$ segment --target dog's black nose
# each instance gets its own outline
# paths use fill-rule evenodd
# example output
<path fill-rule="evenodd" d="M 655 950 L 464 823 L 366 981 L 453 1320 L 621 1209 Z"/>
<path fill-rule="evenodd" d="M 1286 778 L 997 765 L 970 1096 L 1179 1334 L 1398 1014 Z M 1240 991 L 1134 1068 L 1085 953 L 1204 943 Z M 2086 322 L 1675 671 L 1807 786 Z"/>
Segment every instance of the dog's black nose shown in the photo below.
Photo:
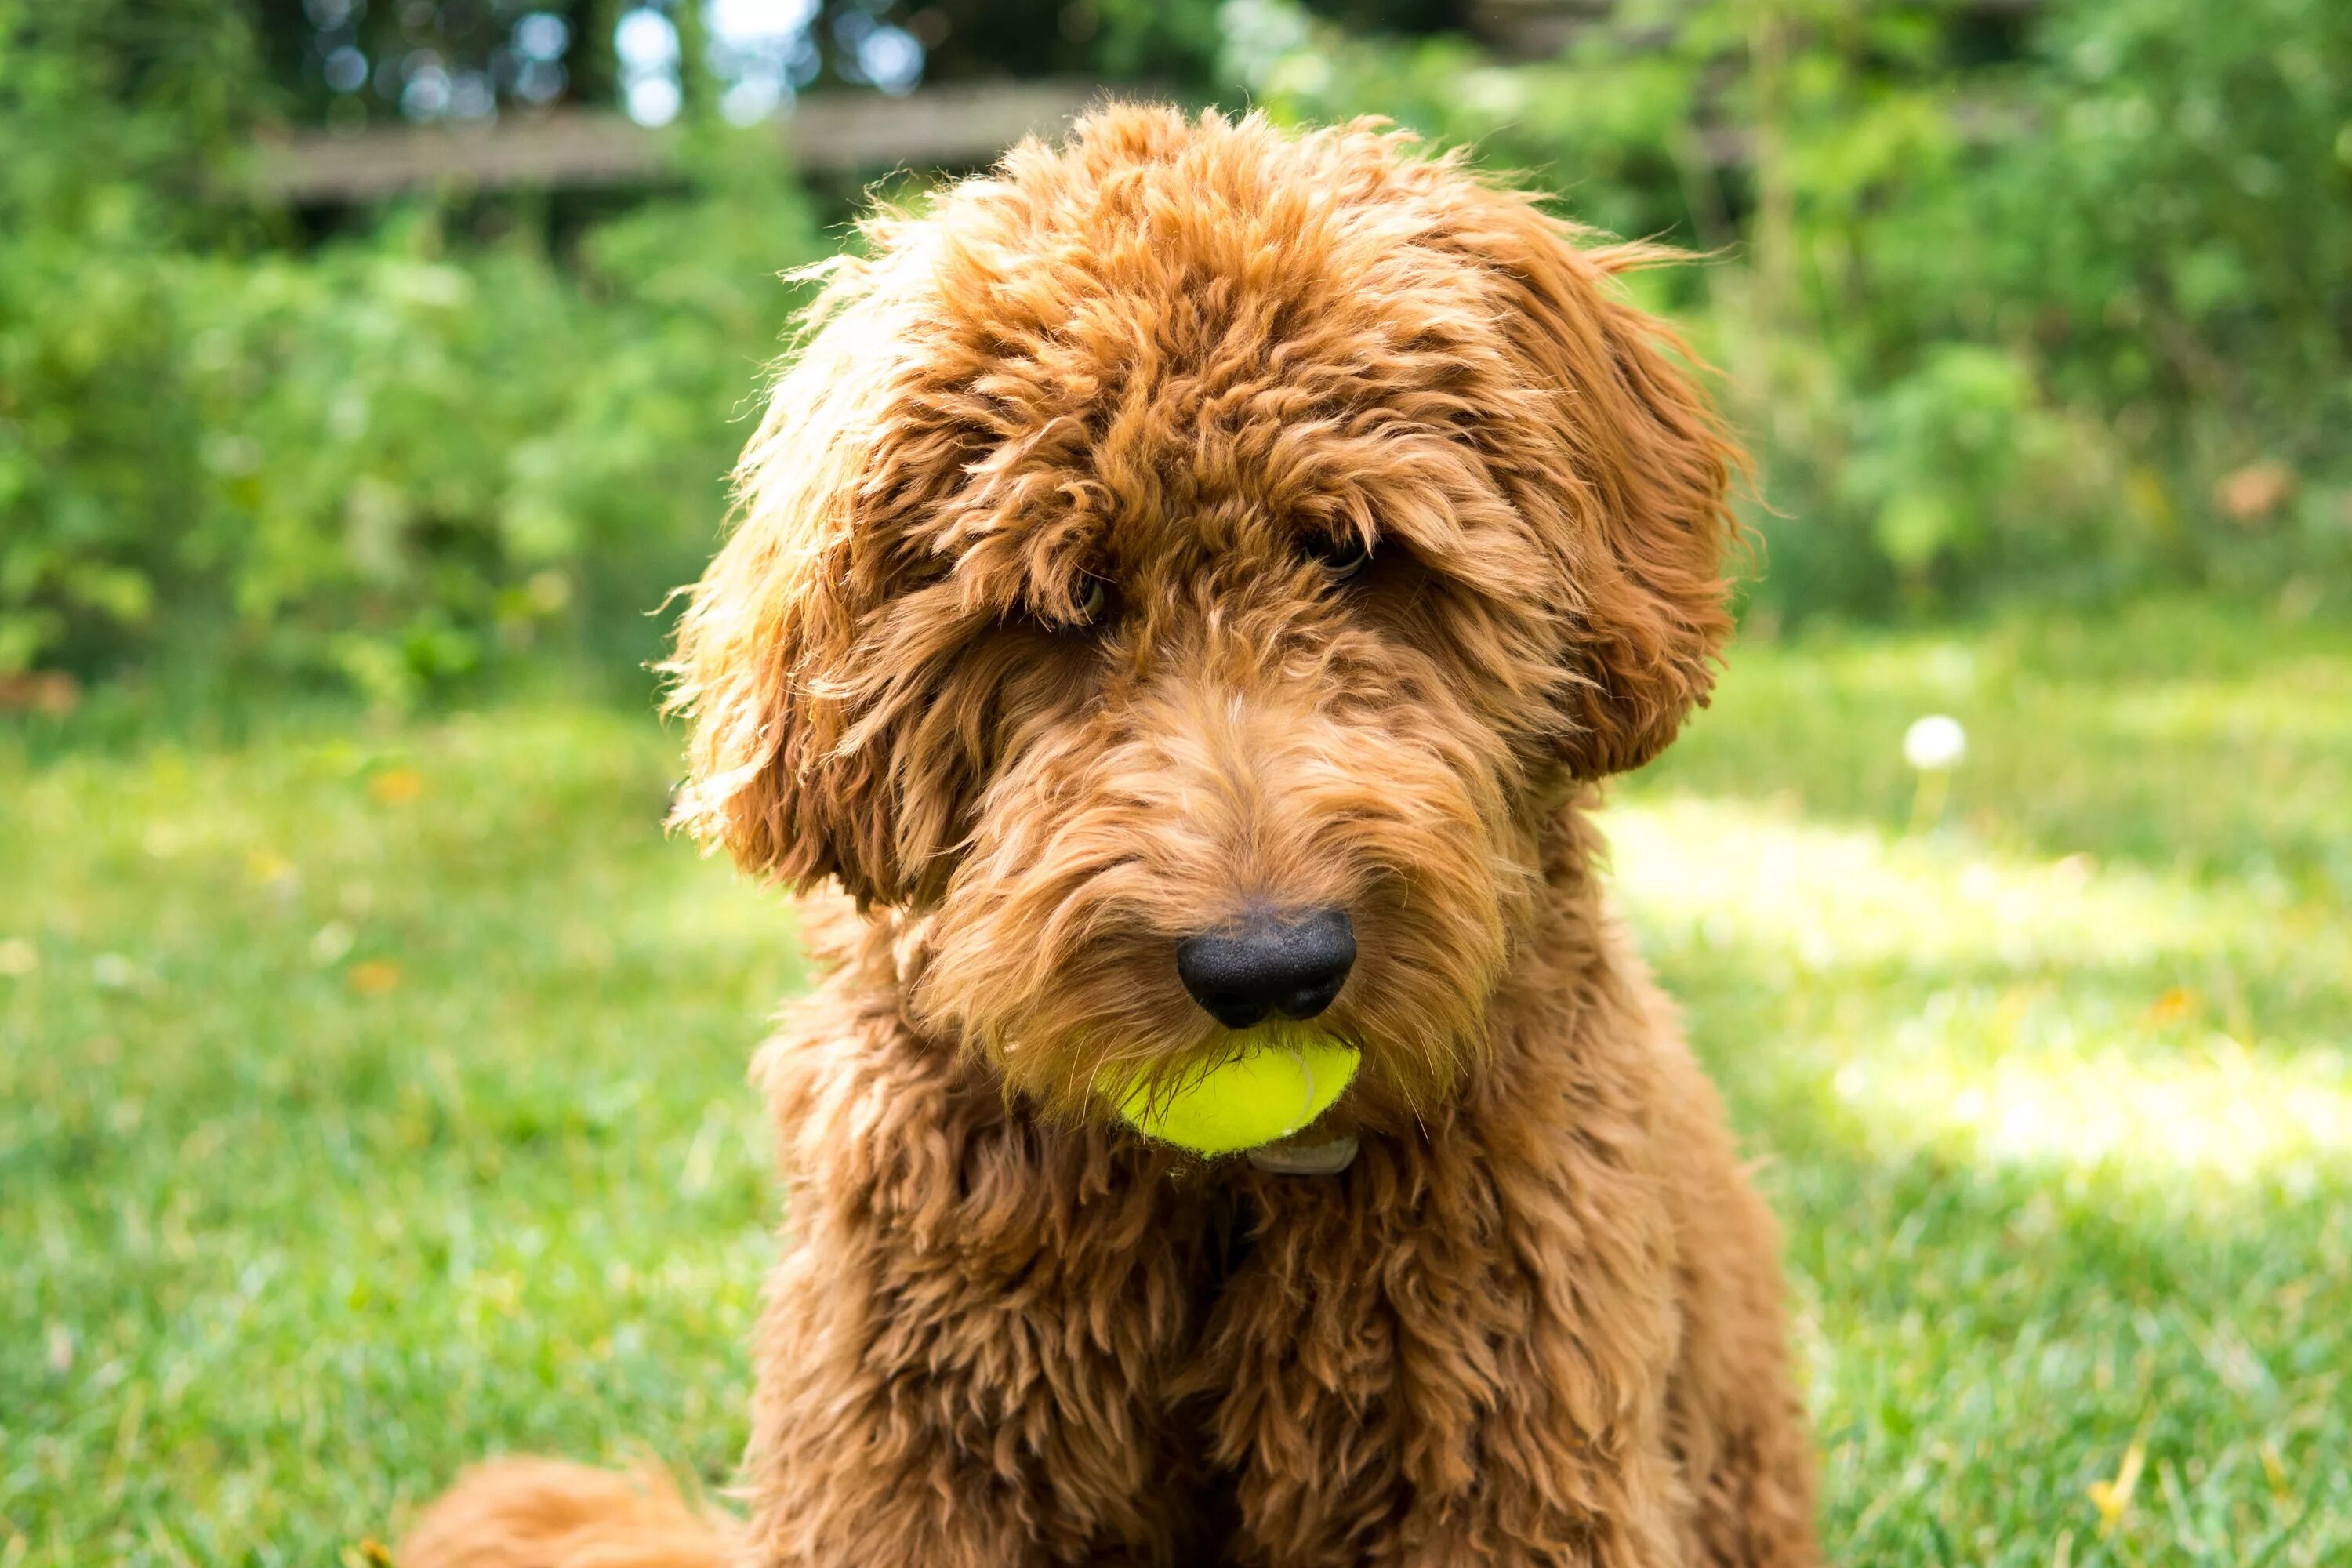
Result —
<path fill-rule="evenodd" d="M 1339 994 L 1355 959 L 1356 946 L 1349 917 L 1336 908 L 1304 916 L 1252 915 L 1235 928 L 1190 937 L 1177 946 L 1177 970 L 1187 990 L 1204 1009 L 1230 1029 L 1247 1029 L 1273 1013 L 1301 1020 L 1322 1013 Z"/>

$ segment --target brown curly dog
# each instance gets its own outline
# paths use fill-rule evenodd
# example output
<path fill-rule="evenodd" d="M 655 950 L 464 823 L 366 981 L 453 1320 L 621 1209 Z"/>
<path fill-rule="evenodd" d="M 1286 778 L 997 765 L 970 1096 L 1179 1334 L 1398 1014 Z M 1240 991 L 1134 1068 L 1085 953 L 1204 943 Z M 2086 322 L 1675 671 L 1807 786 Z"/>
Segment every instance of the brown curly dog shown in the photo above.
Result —
<path fill-rule="evenodd" d="M 897 1568 L 1049 1564 L 1780 1565 L 1815 1563 L 1808 1436 L 1785 1360 L 1774 1225 L 1745 1181 L 1717 1101 L 1601 894 L 1593 784 L 1656 753 L 1706 690 L 1723 637 L 1729 447 L 1667 339 L 1612 282 L 1652 252 L 1608 246 L 1374 126 L 1288 135 L 1262 121 L 1113 107 L 910 215 L 874 220 L 867 258 L 841 263 L 745 459 L 741 525 L 697 589 L 678 642 L 676 701 L 694 716 L 682 824 L 779 883 L 846 890 L 809 920 L 828 975 L 759 1058 L 789 1196 L 789 1233 L 760 1328 L 744 1521 L 700 1514 L 663 1485 L 528 1460 L 480 1469 L 429 1511 L 402 1554 L 407 1568 Z M 1251 1158 L 1206 1162 L 1145 1141 L 1105 1110 L 1102 1069 L 1200 1062 L 1272 1012 L 1304 1017 L 1362 1052 L 1354 1084 L 1316 1127 Z"/>

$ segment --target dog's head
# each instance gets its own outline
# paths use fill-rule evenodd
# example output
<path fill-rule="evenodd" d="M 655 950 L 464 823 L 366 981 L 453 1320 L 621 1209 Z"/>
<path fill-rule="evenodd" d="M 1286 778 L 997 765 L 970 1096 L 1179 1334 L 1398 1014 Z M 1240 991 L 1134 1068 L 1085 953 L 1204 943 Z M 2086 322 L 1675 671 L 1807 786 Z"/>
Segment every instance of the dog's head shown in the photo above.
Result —
<path fill-rule="evenodd" d="M 676 698 L 695 725 L 680 821 L 753 870 L 799 887 L 835 878 L 862 903 L 908 910 L 925 934 L 913 1005 L 1054 1110 L 1082 1110 L 1103 1066 L 1192 1062 L 1259 1018 L 1307 1016 L 1365 1051 L 1353 1113 L 1375 1122 L 1424 1107 L 1478 1058 L 1488 1000 L 1536 907 L 1539 837 L 1576 783 L 1642 763 L 1705 696 L 1727 619 L 1720 571 L 1732 451 L 1653 321 L 1622 300 L 1610 279 L 1647 253 L 1580 245 L 1580 232 L 1396 135 L 1360 126 L 1291 137 L 1262 121 L 1114 108 L 1083 121 L 1061 150 L 1024 142 L 993 177 L 951 188 L 925 215 L 877 220 L 868 258 L 842 265 L 744 459 L 741 524 L 696 590 L 678 640 Z"/>

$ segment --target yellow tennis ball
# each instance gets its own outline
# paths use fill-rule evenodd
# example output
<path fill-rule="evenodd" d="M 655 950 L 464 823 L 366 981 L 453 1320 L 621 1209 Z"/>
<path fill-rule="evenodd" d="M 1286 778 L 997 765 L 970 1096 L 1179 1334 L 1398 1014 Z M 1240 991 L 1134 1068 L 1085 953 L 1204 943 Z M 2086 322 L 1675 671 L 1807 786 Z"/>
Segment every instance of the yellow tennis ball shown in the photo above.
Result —
<path fill-rule="evenodd" d="M 1154 1092 L 1142 1078 L 1108 1081 L 1101 1086 L 1126 1121 L 1149 1138 L 1207 1156 L 1236 1153 L 1275 1142 L 1307 1126 L 1332 1105 L 1351 1081 L 1360 1059 L 1358 1050 L 1323 1034 L 1286 1029 L 1247 1039 L 1232 1055 Z"/>

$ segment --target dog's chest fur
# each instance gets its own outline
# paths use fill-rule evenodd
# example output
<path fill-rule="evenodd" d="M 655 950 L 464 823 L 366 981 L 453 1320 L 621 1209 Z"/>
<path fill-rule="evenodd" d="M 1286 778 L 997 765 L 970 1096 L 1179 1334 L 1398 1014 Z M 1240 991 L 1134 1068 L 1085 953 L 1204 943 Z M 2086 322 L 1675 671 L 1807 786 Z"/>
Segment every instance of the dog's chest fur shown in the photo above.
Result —
<path fill-rule="evenodd" d="M 1552 937 L 1495 1007 L 1495 1047 L 1459 1097 L 1402 1133 L 1368 1128 L 1354 1163 L 1331 1176 L 1278 1174 L 1234 1160 L 1205 1167 L 1112 1126 L 1045 1124 L 1009 1099 L 982 1059 L 922 1035 L 904 1016 L 905 946 L 884 929 L 821 924 L 839 967 L 791 1016 L 755 1069 L 771 1104 L 786 1190 L 787 1240 L 757 1350 L 762 1378 L 751 1466 L 759 1528 L 782 1542 L 835 1538 L 857 1523 L 839 1496 L 888 1498 L 895 1540 L 918 1539 L 933 1496 L 945 1521 L 991 1516 L 1034 1547 L 1022 1563 L 1218 1563 L 1356 1568 L 1364 1563 L 1810 1562 L 1810 1486 L 1801 1419 L 1784 1372 L 1771 1224 L 1741 1174 L 1716 1100 L 1633 959 L 1590 899 L 1562 883 Z M 1526 1542 L 1525 1555 L 1485 1553 L 1484 1540 Z"/>

